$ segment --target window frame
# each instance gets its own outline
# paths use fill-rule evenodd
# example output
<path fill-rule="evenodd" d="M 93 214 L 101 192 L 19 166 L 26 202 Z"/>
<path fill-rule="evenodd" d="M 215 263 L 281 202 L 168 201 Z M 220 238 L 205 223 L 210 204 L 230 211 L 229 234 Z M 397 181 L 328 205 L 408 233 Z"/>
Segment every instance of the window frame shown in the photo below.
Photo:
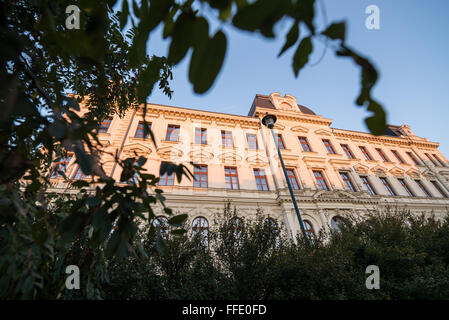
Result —
<path fill-rule="evenodd" d="M 144 138 L 144 121 L 139 121 L 138 123 L 134 137 L 135 138 L 147 139 L 148 138 L 150 134 L 148 133 Z M 152 123 L 151 122 L 147 122 L 148 125 L 150 130 L 151 130 Z"/>
<path fill-rule="evenodd" d="M 348 144 L 340 144 L 343 151 L 349 160 L 350 159 L 356 159 L 351 149 Z"/>
<path fill-rule="evenodd" d="M 253 168 L 254 177 L 255 177 L 256 186 L 258 191 L 269 191 L 268 179 L 265 173 L 265 169 L 263 168 Z M 256 173 L 257 170 L 257 175 Z"/>
<path fill-rule="evenodd" d="M 430 181 L 435 188 L 441 195 L 443 198 L 447 198 L 449 197 L 447 193 L 443 191 L 443 190 L 440 185 L 440 183 L 439 183 L 435 180 L 430 180 Z"/>
<path fill-rule="evenodd" d="M 418 166 L 422 165 L 422 163 L 420 163 L 416 157 L 412 152 L 408 151 L 406 153 L 413 162 L 414 164 Z"/>
<path fill-rule="evenodd" d="M 246 137 L 248 149 L 251 150 L 258 150 L 258 142 L 257 135 L 253 133 L 246 133 Z M 254 138 L 254 140 L 250 140 L 249 137 Z"/>
<path fill-rule="evenodd" d="M 170 124 L 168 124 L 166 134 L 165 141 L 178 142 L 180 141 L 180 125 Z M 176 140 L 173 138 L 176 137 Z"/>
<path fill-rule="evenodd" d="M 293 190 L 300 190 L 300 187 L 298 179 L 296 175 L 295 169 L 293 168 L 286 168 L 287 174 L 288 179 L 290 180 L 290 184 L 291 184 Z M 292 174 L 291 176 L 289 171 L 291 171 L 293 175 Z M 294 179 L 292 182 L 292 178 Z M 296 184 L 296 188 L 295 186 Z"/>
<path fill-rule="evenodd" d="M 360 151 L 361 151 L 364 156 L 366 160 L 370 161 L 374 159 L 372 157 L 371 155 L 365 146 L 359 146 Z"/>
<path fill-rule="evenodd" d="M 315 178 L 316 184 L 317 182 L 318 189 L 328 191 L 330 191 L 329 185 L 326 178 L 324 174 L 324 170 L 312 170 L 313 174 Z M 323 188 L 323 184 L 319 182 L 321 181 L 324 182 L 324 187 L 326 188 Z M 317 177 L 316 173 L 320 174 L 321 176 Z"/>
<path fill-rule="evenodd" d="M 346 186 L 346 189 L 352 192 L 356 192 L 357 191 L 353 182 L 349 174 L 349 172 L 339 172 L 339 173 L 344 185 Z"/>
<path fill-rule="evenodd" d="M 427 197 L 431 197 L 429 198 L 433 197 L 429 190 L 426 187 L 423 183 L 422 180 L 418 179 L 413 180 L 415 181 L 415 182 L 420 188 L 426 196 Z"/>
<path fill-rule="evenodd" d="M 283 139 L 282 134 L 275 134 L 276 136 L 277 147 L 280 149 L 284 150 L 286 149 L 285 144 Z"/>
<path fill-rule="evenodd" d="M 387 177 L 379 177 L 379 178 L 384 186 L 387 190 L 391 196 L 397 196 L 397 193 L 393 188 Z"/>
<path fill-rule="evenodd" d="M 411 197 L 416 197 L 415 193 L 413 191 L 410 187 L 408 183 L 406 182 L 404 178 L 399 178 L 397 179 L 402 186 Z"/>
<path fill-rule="evenodd" d="M 221 130 L 222 147 L 234 148 L 232 147 L 234 147 L 232 131 L 228 130 Z M 228 143 L 229 141 L 230 143 L 230 144 Z"/>
<path fill-rule="evenodd" d="M 208 220 L 208 219 L 203 216 L 196 216 L 192 221 L 191 229 L 192 231 L 192 237 L 196 237 L 196 234 L 200 234 L 202 238 L 201 241 L 202 241 L 202 243 L 205 238 L 205 243 L 208 248 L 209 246 L 209 230 L 210 226 Z M 199 221 L 199 225 L 195 225 L 195 221 Z M 205 222 L 205 226 L 201 223 Z"/>
<path fill-rule="evenodd" d="M 378 195 L 377 192 L 373 186 L 370 180 L 369 180 L 368 176 L 359 176 L 363 184 L 366 188 L 368 190 L 369 194 L 373 196 Z"/>
<path fill-rule="evenodd" d="M 380 157 L 383 161 L 384 162 L 390 162 L 389 158 L 386 155 L 384 151 L 380 148 L 375 148 L 375 149 Z"/>
<path fill-rule="evenodd" d="M 303 150 L 303 152 L 313 152 L 311 148 L 310 143 L 308 141 L 307 137 L 302 136 L 298 136 L 298 139 Z"/>
<path fill-rule="evenodd" d="M 101 120 L 100 126 L 98 130 L 98 133 L 107 133 L 109 129 L 113 119 L 113 117 L 106 117 Z"/>
<path fill-rule="evenodd" d="M 226 189 L 233 190 L 239 190 L 240 188 L 239 183 L 238 172 L 237 167 L 227 166 L 224 167 L 225 179 Z M 229 177 L 230 181 L 229 182 L 230 184 L 228 185 L 227 177 Z M 234 185 L 236 182 L 237 188 L 234 188 Z M 235 170 L 235 174 L 231 172 L 233 171 L 231 170 Z M 233 178 L 235 178 L 235 183 L 233 182 Z M 227 168 L 229 171 L 229 173 L 226 172 Z M 228 187 L 231 186 L 230 188 Z"/>
<path fill-rule="evenodd" d="M 329 155 L 330 154 L 336 154 L 335 150 L 330 140 L 328 139 L 322 139 L 322 141 Z"/>
<path fill-rule="evenodd" d="M 194 167 L 193 173 L 194 177 L 193 186 L 196 188 L 208 188 L 208 166 L 203 164 L 199 164 L 195 166 Z M 204 182 L 202 179 L 203 176 L 206 176 L 205 186 L 203 186 L 203 182 Z M 205 172 L 201 170 L 202 168 L 206 168 L 206 170 Z M 196 179 L 196 176 L 199 175 L 199 180 Z"/>
<path fill-rule="evenodd" d="M 51 171 L 50 178 L 52 179 L 63 178 L 63 176 L 58 172 L 61 171 L 65 174 L 73 158 L 73 155 L 71 154 L 66 155 L 68 156 L 62 157 L 61 157 L 59 161 L 55 162 L 54 163 Z M 61 165 L 63 165 L 63 170 L 59 169 L 60 164 Z"/>
<path fill-rule="evenodd" d="M 207 128 L 197 127 L 195 129 L 195 144 L 207 145 Z"/>
<path fill-rule="evenodd" d="M 407 162 L 405 162 L 405 161 L 402 157 L 397 150 L 391 150 L 392 153 L 396 158 L 399 162 L 401 164 L 407 164 Z"/>

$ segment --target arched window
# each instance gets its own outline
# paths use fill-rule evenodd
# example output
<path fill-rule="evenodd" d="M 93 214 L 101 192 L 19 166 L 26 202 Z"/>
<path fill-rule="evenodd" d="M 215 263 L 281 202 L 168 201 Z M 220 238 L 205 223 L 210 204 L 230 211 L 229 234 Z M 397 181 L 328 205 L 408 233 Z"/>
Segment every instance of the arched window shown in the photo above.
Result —
<path fill-rule="evenodd" d="M 194 236 L 198 234 L 201 236 L 201 240 L 204 245 L 208 247 L 208 245 L 209 224 L 206 218 L 202 217 L 197 217 L 193 220 L 192 225 L 192 236 Z"/>
<path fill-rule="evenodd" d="M 272 235 L 275 240 L 275 245 L 278 246 L 280 242 L 280 231 L 277 222 L 272 218 L 266 218 L 264 221 L 265 226 L 269 227 L 272 232 Z"/>
<path fill-rule="evenodd" d="M 169 228 L 168 219 L 164 216 L 157 216 L 153 221 L 153 225 L 156 229 L 157 232 L 160 233 L 163 238 L 166 238 L 168 234 Z"/>
<path fill-rule="evenodd" d="M 303 220 L 306 233 L 309 239 L 314 239 L 315 237 L 315 235 L 313 227 L 310 221 L 306 220 Z"/>
<path fill-rule="evenodd" d="M 243 228 L 243 222 L 240 218 L 236 217 L 232 217 L 230 221 L 232 227 L 234 231 L 234 237 L 236 241 L 236 244 L 239 245 L 241 241 L 242 234 Z"/>
<path fill-rule="evenodd" d="M 338 216 L 334 216 L 331 220 L 331 228 L 336 231 L 340 231 L 340 226 L 344 225 L 344 221 L 342 217 Z"/>

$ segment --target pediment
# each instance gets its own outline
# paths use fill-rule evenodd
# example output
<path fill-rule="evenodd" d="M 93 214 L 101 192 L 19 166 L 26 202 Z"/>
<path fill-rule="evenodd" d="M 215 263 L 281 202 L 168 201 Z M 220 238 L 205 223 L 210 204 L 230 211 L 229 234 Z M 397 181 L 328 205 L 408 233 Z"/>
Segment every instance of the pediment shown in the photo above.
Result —
<path fill-rule="evenodd" d="M 132 144 L 125 145 L 123 149 L 122 153 L 128 156 L 135 156 L 136 154 L 139 156 L 145 156 L 149 155 L 152 151 L 151 148 L 143 144 L 139 143 L 130 143 Z"/>
<path fill-rule="evenodd" d="M 280 130 L 284 130 L 285 128 L 285 126 L 279 123 L 275 123 L 274 125 L 274 129 Z"/>
<path fill-rule="evenodd" d="M 406 172 L 406 174 L 413 178 L 419 178 L 420 176 L 420 171 L 416 169 L 412 168 Z"/>
<path fill-rule="evenodd" d="M 356 199 L 356 197 L 348 192 L 341 190 L 328 191 L 322 190 L 318 190 L 312 197 L 315 199 L 345 199 L 352 200 Z"/>
<path fill-rule="evenodd" d="M 391 174 L 395 176 L 403 176 L 405 172 L 404 170 L 398 167 L 394 167 L 388 171 Z"/>
<path fill-rule="evenodd" d="M 370 171 L 376 174 L 385 174 L 387 173 L 387 169 L 384 167 L 378 165 L 378 166 L 373 167 Z"/>
<path fill-rule="evenodd" d="M 304 127 L 299 125 L 299 126 L 292 127 L 290 130 L 294 132 L 305 133 L 306 133 L 310 130 L 308 128 Z"/>
<path fill-rule="evenodd" d="M 358 164 L 354 166 L 354 169 L 358 172 L 356 173 L 360 173 L 364 174 L 368 173 L 369 169 L 369 167 L 361 164 Z"/>
<path fill-rule="evenodd" d="M 250 156 L 248 156 L 246 160 L 247 160 L 248 163 L 258 165 L 267 165 L 269 162 L 267 158 L 267 157 L 257 154 L 256 155 Z"/>
<path fill-rule="evenodd" d="M 218 159 L 223 162 L 225 163 L 227 162 L 236 163 L 241 161 L 242 159 L 242 157 L 234 152 L 226 152 L 219 155 L 218 154 Z"/>
<path fill-rule="evenodd" d="M 182 151 L 172 146 L 166 146 L 168 147 L 164 147 L 158 148 L 157 153 L 162 159 L 167 160 L 178 160 L 181 156 L 182 158 L 183 153 Z"/>
<path fill-rule="evenodd" d="M 313 132 L 318 135 L 331 136 L 332 134 L 333 133 L 329 130 L 323 129 L 318 129 Z"/>
<path fill-rule="evenodd" d="M 197 162 L 204 163 L 209 161 L 213 159 L 214 158 L 214 154 L 205 150 L 197 150 L 189 152 L 189 155 L 192 161 Z"/>
<path fill-rule="evenodd" d="M 435 174 L 431 171 L 427 169 L 428 170 L 425 170 L 422 174 L 424 177 L 432 179 L 433 178 L 435 178 Z"/>

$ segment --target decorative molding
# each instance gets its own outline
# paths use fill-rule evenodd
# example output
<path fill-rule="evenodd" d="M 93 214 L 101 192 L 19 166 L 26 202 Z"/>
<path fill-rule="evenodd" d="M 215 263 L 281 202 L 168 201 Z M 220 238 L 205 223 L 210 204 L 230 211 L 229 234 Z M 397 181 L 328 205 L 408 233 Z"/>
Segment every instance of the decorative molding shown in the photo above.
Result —
<path fill-rule="evenodd" d="M 301 133 L 306 133 L 310 130 L 307 128 L 299 125 L 291 128 L 290 129 L 291 131 Z"/>

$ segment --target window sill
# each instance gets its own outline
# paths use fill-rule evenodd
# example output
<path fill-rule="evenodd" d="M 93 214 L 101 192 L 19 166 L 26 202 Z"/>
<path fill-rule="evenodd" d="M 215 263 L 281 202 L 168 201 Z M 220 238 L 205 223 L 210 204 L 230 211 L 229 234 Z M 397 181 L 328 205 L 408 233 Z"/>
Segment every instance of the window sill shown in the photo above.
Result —
<path fill-rule="evenodd" d="M 181 142 L 180 140 L 176 141 L 168 140 L 161 140 L 162 143 L 175 144 L 177 144 Z"/>

